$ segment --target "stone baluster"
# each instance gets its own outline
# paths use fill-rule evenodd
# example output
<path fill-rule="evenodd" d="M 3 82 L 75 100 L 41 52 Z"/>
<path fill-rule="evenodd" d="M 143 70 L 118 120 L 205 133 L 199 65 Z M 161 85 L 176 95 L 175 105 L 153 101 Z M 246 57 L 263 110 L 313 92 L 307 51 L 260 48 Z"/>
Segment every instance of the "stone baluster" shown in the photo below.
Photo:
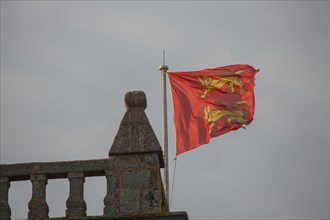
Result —
<path fill-rule="evenodd" d="M 31 175 L 30 177 L 32 184 L 32 197 L 28 205 L 29 210 L 28 215 L 28 219 L 41 219 L 48 218 L 49 208 L 46 201 L 46 194 L 47 176 L 45 175 Z"/>
<path fill-rule="evenodd" d="M 11 214 L 11 210 L 8 201 L 8 194 L 10 185 L 10 181 L 8 177 L 0 177 L 0 198 L 1 196 L 0 203 L 0 219 L 3 220 L 12 219 L 10 218 Z"/>
<path fill-rule="evenodd" d="M 68 177 L 70 184 L 70 193 L 68 198 L 66 202 L 67 209 L 66 210 L 66 215 L 67 217 L 80 216 L 86 216 L 86 212 L 87 206 L 84 200 L 84 187 L 85 177 L 83 172 L 75 172 L 73 173 L 68 173 Z"/>
<path fill-rule="evenodd" d="M 117 179 L 115 179 L 113 171 L 109 170 L 107 170 L 105 171 L 105 175 L 107 182 L 107 193 L 104 199 L 104 216 L 108 216 L 117 214 L 119 211 L 118 197 L 119 195 L 119 186 L 117 182 Z"/>

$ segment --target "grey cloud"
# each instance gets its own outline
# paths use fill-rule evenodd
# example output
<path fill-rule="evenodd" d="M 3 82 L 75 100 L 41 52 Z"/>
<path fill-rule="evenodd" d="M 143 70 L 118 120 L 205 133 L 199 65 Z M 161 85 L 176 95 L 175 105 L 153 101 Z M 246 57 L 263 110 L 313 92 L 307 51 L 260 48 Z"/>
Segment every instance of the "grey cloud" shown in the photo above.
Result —
<path fill-rule="evenodd" d="M 179 156 L 178 160 L 172 210 L 187 210 L 191 219 L 255 218 L 329 218 L 329 1 L 253 2 L 141 2 L 62 2 L 31 2 L 1 1 L 1 163 L 15 163 L 31 161 L 50 161 L 101 158 L 106 157 L 125 110 L 123 99 L 125 92 L 133 90 L 145 90 L 148 100 L 147 115 L 160 141 L 161 135 L 161 92 L 158 65 L 162 63 L 162 50 L 166 49 L 166 61 L 172 71 L 182 71 L 195 70 L 238 63 L 247 63 L 261 69 L 256 78 L 256 109 L 254 122 L 244 130 L 240 130 L 212 139 L 210 144 Z M 12 183 L 10 190 L 10 202 L 14 219 L 26 217 L 27 205 L 31 195 L 31 184 L 27 182 Z M 47 199 L 51 216 L 64 216 L 68 182 L 56 181 L 48 183 Z M 105 179 L 86 179 L 86 198 L 88 214 L 101 214 Z M 170 164 L 170 176 L 172 179 L 175 153 L 175 142 L 170 92 L 168 87 Z M 64 194 L 56 193 L 60 188 Z M 99 191 L 95 192 L 94 185 Z"/>

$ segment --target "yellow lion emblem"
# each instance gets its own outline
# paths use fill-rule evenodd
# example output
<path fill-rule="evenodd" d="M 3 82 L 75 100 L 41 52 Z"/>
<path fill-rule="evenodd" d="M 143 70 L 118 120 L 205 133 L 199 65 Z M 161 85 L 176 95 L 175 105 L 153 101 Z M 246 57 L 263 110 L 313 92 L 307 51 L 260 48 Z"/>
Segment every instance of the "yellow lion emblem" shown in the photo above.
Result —
<path fill-rule="evenodd" d="M 217 121 L 221 119 L 222 117 L 227 116 L 228 116 L 227 122 L 230 124 L 232 123 L 230 122 L 237 122 L 242 124 L 243 126 L 247 121 L 247 119 L 243 118 L 243 112 L 239 110 L 234 111 L 222 110 L 212 110 L 211 111 L 210 106 L 205 106 L 204 109 L 204 114 L 206 121 L 207 119 L 208 124 L 210 124 L 209 133 L 211 133 L 212 129 Z"/>
<path fill-rule="evenodd" d="M 207 76 L 200 77 L 198 77 L 198 79 L 200 82 L 201 86 L 205 89 L 203 93 L 200 97 L 203 98 L 205 98 L 207 94 L 208 93 L 213 89 L 220 89 L 227 84 L 231 90 L 226 93 L 232 94 L 235 90 L 234 86 L 238 87 L 240 92 L 243 93 L 245 92 L 242 81 L 239 80 L 238 77 L 233 76 L 229 77 L 226 77 L 218 79 L 211 79 L 213 78 Z M 241 71 L 236 71 L 235 74 L 240 74 L 243 72 Z"/>

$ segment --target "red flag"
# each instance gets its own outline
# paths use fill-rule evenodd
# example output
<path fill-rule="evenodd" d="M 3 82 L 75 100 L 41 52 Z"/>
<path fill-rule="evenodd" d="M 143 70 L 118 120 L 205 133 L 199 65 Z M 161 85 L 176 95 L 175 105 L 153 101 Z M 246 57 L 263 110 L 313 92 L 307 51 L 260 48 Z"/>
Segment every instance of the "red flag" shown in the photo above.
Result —
<path fill-rule="evenodd" d="M 174 110 L 174 119 L 176 134 L 177 155 L 198 147 L 209 142 L 211 137 L 212 138 L 240 128 L 251 123 L 254 116 L 255 101 L 254 96 L 254 88 L 255 74 L 259 71 L 248 65 L 230 65 L 232 66 L 218 67 L 218 68 L 187 72 L 168 72 L 171 87 Z"/>

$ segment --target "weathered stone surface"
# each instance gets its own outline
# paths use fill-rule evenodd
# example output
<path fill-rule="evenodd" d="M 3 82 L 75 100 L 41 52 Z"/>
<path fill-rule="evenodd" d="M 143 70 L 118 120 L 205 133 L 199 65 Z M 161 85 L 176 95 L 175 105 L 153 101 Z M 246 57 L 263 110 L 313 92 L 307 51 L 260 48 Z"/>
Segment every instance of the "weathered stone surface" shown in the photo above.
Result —
<path fill-rule="evenodd" d="M 68 173 L 68 177 L 70 184 L 70 194 L 66 202 L 67 209 L 66 212 L 66 216 L 70 217 L 71 216 L 86 216 L 86 211 L 87 207 L 85 202 L 84 199 L 84 190 L 83 185 L 85 181 L 84 173 L 80 172 L 75 172 L 73 173 Z"/>
<path fill-rule="evenodd" d="M 11 214 L 11 210 L 8 201 L 8 196 L 10 184 L 9 178 L 7 177 L 0 177 L 0 214 L 0 218 L 1 220 L 5 220 L 10 219 Z"/>
<path fill-rule="evenodd" d="M 159 157 L 162 169 L 164 167 L 164 163 L 162 150 L 160 145 L 154 132 L 144 111 L 147 105 L 146 98 L 144 92 L 140 91 L 136 91 L 132 92 L 128 92 L 125 96 L 125 101 L 127 110 L 122 120 L 116 136 L 109 152 L 109 156 L 130 154 L 147 153 L 157 153 Z"/>
<path fill-rule="evenodd" d="M 114 211 L 111 215 L 119 215 L 133 213 L 155 213 L 168 212 L 168 205 L 164 196 L 164 191 L 161 178 L 160 168 L 164 167 L 163 152 L 146 115 L 144 111 L 147 105 L 145 94 L 139 90 L 134 92 L 128 92 L 125 96 L 125 100 L 127 111 L 122 120 L 116 136 L 109 152 L 110 159 L 114 160 L 115 166 L 116 167 L 111 175 L 116 179 L 111 183 L 112 186 L 108 186 L 108 190 L 113 190 L 113 192 L 108 192 L 107 195 L 117 195 L 111 197 L 114 204 L 109 206 L 105 211 L 111 209 Z M 118 184 L 118 192 L 113 186 Z M 109 196 L 104 199 L 108 204 Z"/>
<path fill-rule="evenodd" d="M 51 220 L 102 220 L 189 220 L 188 216 L 186 212 L 167 212 L 165 213 L 137 213 L 128 215 L 114 216 L 94 216 L 82 217 L 76 218 L 78 217 L 66 218 L 51 218 Z"/>
<path fill-rule="evenodd" d="M 117 174 L 113 171 L 115 170 L 107 170 L 106 169 L 105 174 L 107 181 L 107 193 L 104 199 L 104 215 L 107 216 L 114 215 L 114 213 L 119 213 L 120 211 L 119 202 L 115 202 L 115 201 L 119 201 L 119 180 L 115 175 Z"/>
<path fill-rule="evenodd" d="M 111 214 L 115 215 L 119 215 L 131 213 L 155 213 L 168 212 L 168 206 L 165 199 L 161 178 L 159 158 L 157 154 L 153 153 L 153 154 L 148 153 L 146 154 L 134 154 L 122 156 L 110 157 L 114 160 L 116 169 L 115 169 L 113 174 L 118 182 L 118 192 L 116 191 L 107 194 L 120 194 L 111 202 L 118 203 L 115 207 L 119 207 L 116 211 Z"/>
<path fill-rule="evenodd" d="M 46 162 L 32 163 L 4 164 L 0 165 L 0 177 L 9 177 L 11 181 L 30 180 L 30 175 L 45 174 L 47 175 L 48 179 L 67 178 L 67 172 L 84 172 L 85 177 L 96 176 L 104 176 L 104 170 L 113 169 L 113 162 L 107 158 L 105 159 L 88 160 L 74 161 Z"/>
<path fill-rule="evenodd" d="M 133 91 L 131 92 L 127 92 L 125 95 L 125 104 L 127 109 L 136 107 L 146 109 L 147 105 L 147 101 L 145 93 L 142 91 Z"/>
<path fill-rule="evenodd" d="M 45 175 L 31 175 L 32 189 L 32 197 L 28 205 L 29 210 L 28 215 L 28 219 L 34 220 L 35 219 L 43 219 L 48 218 L 49 207 L 48 206 L 46 202 L 46 194 L 47 176 Z"/>

